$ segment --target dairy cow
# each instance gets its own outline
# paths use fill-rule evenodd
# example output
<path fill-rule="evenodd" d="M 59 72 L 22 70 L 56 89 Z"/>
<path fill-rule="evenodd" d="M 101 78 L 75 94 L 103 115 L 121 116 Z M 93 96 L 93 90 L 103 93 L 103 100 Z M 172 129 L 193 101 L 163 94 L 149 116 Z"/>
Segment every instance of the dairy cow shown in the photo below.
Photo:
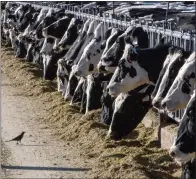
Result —
<path fill-rule="evenodd" d="M 66 76 L 67 74 L 68 78 L 71 71 L 72 66 L 74 63 L 74 61 L 77 56 L 78 52 L 80 49 L 85 40 L 87 34 L 88 28 L 88 26 L 90 22 L 90 20 L 87 20 L 84 24 L 82 28 L 81 32 L 78 37 L 75 41 L 72 46 L 68 51 L 65 56 L 65 57 L 59 60 L 60 62 L 58 63 L 57 76 L 58 87 L 58 91 L 61 91 L 64 96 L 67 88 L 68 80 L 68 79 L 63 77 L 66 71 Z"/>
<path fill-rule="evenodd" d="M 75 75 L 75 71 L 76 65 L 78 62 L 86 46 L 87 46 L 94 36 L 94 32 L 93 34 L 94 28 L 94 21 L 91 21 L 88 28 L 87 34 L 82 38 L 83 42 L 81 44 L 79 40 L 78 47 L 78 48 L 71 53 L 68 58 L 66 58 L 67 63 L 72 64 L 72 71 L 70 75 L 66 91 L 64 98 L 67 100 L 70 100 L 72 97 L 78 82 L 78 78 Z"/>
<path fill-rule="evenodd" d="M 170 46 L 172 45 L 168 44 L 161 45 L 155 48 L 143 49 L 135 49 L 131 44 L 129 41 L 127 41 L 125 47 L 124 53 L 122 57 L 119 62 L 118 66 L 116 69 L 108 86 L 109 92 L 110 95 L 115 96 L 123 92 L 127 92 L 136 88 L 144 84 L 156 84 L 158 77 L 163 65 L 164 61 L 166 58 L 168 54 L 168 50 Z M 152 69 L 152 66 L 156 66 L 157 67 Z"/>
<path fill-rule="evenodd" d="M 174 158 L 176 162 L 181 163 L 185 163 L 189 161 L 194 158 L 195 158 L 196 148 L 195 142 L 196 140 L 196 119 L 195 121 L 196 110 L 195 105 L 196 107 L 195 96 L 195 89 L 190 99 L 186 108 L 183 116 L 181 120 L 178 128 L 177 137 L 176 137 L 172 146 L 170 149 L 170 155 Z"/>
<path fill-rule="evenodd" d="M 162 100 L 166 95 L 174 80 L 177 75 L 179 70 L 182 66 L 188 57 L 190 56 L 191 52 L 187 52 L 182 49 L 183 48 L 173 47 L 173 54 L 169 54 L 171 55 L 171 60 L 166 70 L 161 82 L 159 86 L 159 88 L 156 95 L 153 100 L 152 103 L 155 107 L 160 108 L 160 104 Z"/>
<path fill-rule="evenodd" d="M 150 96 L 155 86 L 151 85 L 143 85 L 139 87 L 128 93 L 123 93 L 119 94 L 114 103 L 114 109 L 112 119 L 108 133 L 108 135 L 111 139 L 118 140 L 119 140 L 126 136 L 136 128 L 142 120 L 148 111 L 151 107 L 151 101 Z"/>
<path fill-rule="evenodd" d="M 196 53 L 194 52 L 192 52 L 192 53 L 181 68 L 180 69 L 173 83 L 164 99 L 162 100 L 161 104 L 162 108 L 163 108 L 169 111 L 174 111 L 180 109 L 185 108 L 189 100 L 194 89 L 195 81 L 195 57 Z"/>
<path fill-rule="evenodd" d="M 144 48 L 148 48 L 148 36 L 146 32 L 141 27 L 137 27 L 133 28 L 134 27 L 128 27 L 124 33 L 118 37 L 116 41 L 105 54 L 105 55 L 102 56 L 101 61 L 99 65 L 99 70 L 105 72 L 109 72 L 114 73 L 115 70 L 121 57 L 122 57 L 125 46 L 125 38 L 129 38 L 129 39 L 135 47 Z"/>

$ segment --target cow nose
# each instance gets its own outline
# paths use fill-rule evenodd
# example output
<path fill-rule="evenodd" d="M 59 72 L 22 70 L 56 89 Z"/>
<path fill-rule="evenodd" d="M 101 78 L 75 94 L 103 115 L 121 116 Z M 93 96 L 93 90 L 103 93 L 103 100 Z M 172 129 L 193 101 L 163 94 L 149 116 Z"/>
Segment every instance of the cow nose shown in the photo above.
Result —
<path fill-rule="evenodd" d="M 104 66 L 102 65 L 101 64 L 98 68 L 99 72 L 105 72 L 106 70 Z"/>
<path fill-rule="evenodd" d="M 169 154 L 170 156 L 174 158 L 176 155 L 177 154 L 173 151 L 172 150 Z"/>
<path fill-rule="evenodd" d="M 154 107 L 159 108 L 160 108 L 160 102 L 158 101 L 153 101 L 153 103 L 152 103 Z"/>

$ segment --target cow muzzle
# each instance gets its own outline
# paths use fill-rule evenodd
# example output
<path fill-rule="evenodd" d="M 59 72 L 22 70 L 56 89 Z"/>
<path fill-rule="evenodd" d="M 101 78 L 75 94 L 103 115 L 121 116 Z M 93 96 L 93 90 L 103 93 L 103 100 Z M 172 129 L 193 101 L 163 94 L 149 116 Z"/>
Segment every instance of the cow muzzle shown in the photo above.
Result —
<path fill-rule="evenodd" d="M 101 65 L 97 65 L 99 66 L 97 67 L 99 72 L 107 72 L 104 66 L 100 64 Z"/>

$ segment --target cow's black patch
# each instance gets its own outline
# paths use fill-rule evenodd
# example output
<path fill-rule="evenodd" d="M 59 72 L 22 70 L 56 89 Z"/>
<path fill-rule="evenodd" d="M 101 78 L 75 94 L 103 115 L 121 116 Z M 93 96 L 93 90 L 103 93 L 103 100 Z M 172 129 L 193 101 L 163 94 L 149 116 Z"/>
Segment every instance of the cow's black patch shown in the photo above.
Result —
<path fill-rule="evenodd" d="M 95 65 L 91 64 L 89 66 L 89 71 L 93 71 L 94 70 L 94 66 Z"/>
<path fill-rule="evenodd" d="M 137 73 L 135 69 L 135 67 L 134 69 L 131 65 L 131 68 L 129 70 L 129 76 L 133 78 L 134 77 L 138 74 Z"/>

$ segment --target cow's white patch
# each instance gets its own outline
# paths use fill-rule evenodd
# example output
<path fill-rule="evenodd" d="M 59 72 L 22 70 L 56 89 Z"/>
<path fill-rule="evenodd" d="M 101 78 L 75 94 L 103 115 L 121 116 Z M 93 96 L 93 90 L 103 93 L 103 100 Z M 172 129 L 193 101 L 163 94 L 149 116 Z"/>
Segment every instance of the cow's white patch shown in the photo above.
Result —
<path fill-rule="evenodd" d="M 87 97 L 86 102 L 86 109 L 85 113 L 86 115 L 88 113 L 89 103 L 90 98 L 89 100 L 90 96 L 90 91 L 92 87 L 93 83 L 93 79 L 92 75 L 88 75 L 87 78 L 87 82 L 86 95 L 86 99 Z"/>
<path fill-rule="evenodd" d="M 179 71 L 178 74 L 175 79 L 166 96 L 162 101 L 162 105 L 164 102 L 166 105 L 166 109 L 169 111 L 174 111 L 180 109 L 185 108 L 193 92 L 195 83 L 195 77 L 190 79 L 189 78 L 189 82 L 190 86 L 189 85 L 190 90 L 190 94 L 183 93 L 181 89 L 184 82 L 184 77 L 187 77 L 193 73 L 195 76 L 195 70 L 196 72 L 195 65 L 195 60 L 196 54 L 194 51 L 186 61 Z"/>
<path fill-rule="evenodd" d="M 12 47 L 14 50 L 16 47 L 16 40 L 17 40 L 15 32 L 13 29 L 10 29 L 9 32 L 9 37 L 11 41 Z"/>
<path fill-rule="evenodd" d="M 86 45 L 90 45 L 89 44 L 92 39 L 94 35 L 93 33 L 94 29 L 94 25 L 95 21 L 91 21 L 87 32 L 87 36 L 85 41 L 82 46 L 75 60 L 74 59 L 74 64 L 77 64 L 81 57 L 84 51 L 84 49 L 88 46 Z"/>
<path fill-rule="evenodd" d="M 102 58 L 101 56 L 102 59 L 105 53 L 106 53 L 109 48 L 109 44 L 111 40 L 118 32 L 116 28 L 112 28 L 111 35 L 109 37 L 106 42 L 106 46 L 102 54 Z"/>
<path fill-rule="evenodd" d="M 45 37 L 44 42 L 41 49 L 40 53 L 43 53 L 48 54 L 52 51 L 54 44 L 54 40 L 53 43 L 51 43 L 47 42 L 47 37 L 46 39 Z"/>
<path fill-rule="evenodd" d="M 55 39 L 54 44 L 52 48 L 55 49 L 56 49 L 59 43 L 60 39 L 56 38 Z"/>
<path fill-rule="evenodd" d="M 29 36 L 29 34 L 32 29 L 32 27 L 30 23 L 25 30 L 22 36 Z"/>
<path fill-rule="evenodd" d="M 150 96 L 148 96 L 150 95 L 146 96 L 141 100 L 144 102 L 150 101 Z"/>
<path fill-rule="evenodd" d="M 64 63 L 65 63 L 63 59 L 59 59 L 57 65 L 58 63 L 57 74 L 57 79 L 58 91 L 64 93 L 65 93 L 67 86 L 68 82 L 66 78 L 65 77 L 66 74 L 68 77 L 68 72 L 64 65 Z M 61 77 L 62 77 L 62 78 L 59 78 Z M 63 78 L 63 82 L 62 79 Z"/>
<path fill-rule="evenodd" d="M 36 23 L 40 22 L 45 18 L 48 11 L 46 8 L 42 8 L 36 20 Z"/>

